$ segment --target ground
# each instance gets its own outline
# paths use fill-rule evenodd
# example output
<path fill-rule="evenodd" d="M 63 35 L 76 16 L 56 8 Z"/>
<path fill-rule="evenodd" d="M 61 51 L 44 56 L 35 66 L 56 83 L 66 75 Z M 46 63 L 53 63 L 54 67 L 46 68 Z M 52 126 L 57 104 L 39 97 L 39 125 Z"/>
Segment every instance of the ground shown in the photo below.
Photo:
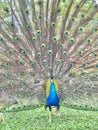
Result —
<path fill-rule="evenodd" d="M 48 108 L 45 112 L 44 107 L 40 107 L 42 108 L 32 109 L 34 110 L 22 111 L 15 113 L 17 114 L 13 113 L 5 113 L 4 115 L 6 118 L 5 124 L 4 122 L 3 124 L 0 118 L 0 130 L 98 130 L 98 112 L 84 111 L 80 110 L 76 110 L 68 108 L 62 107 L 60 109 L 60 113 L 61 113 L 60 117 L 57 117 L 54 111 L 52 113 L 52 123 L 48 123 Z"/>

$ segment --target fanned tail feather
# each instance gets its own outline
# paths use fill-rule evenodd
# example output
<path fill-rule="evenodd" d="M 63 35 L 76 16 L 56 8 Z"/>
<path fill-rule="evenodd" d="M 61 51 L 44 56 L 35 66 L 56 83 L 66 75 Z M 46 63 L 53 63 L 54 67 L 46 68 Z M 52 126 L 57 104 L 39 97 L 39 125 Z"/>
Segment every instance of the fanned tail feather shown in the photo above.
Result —
<path fill-rule="evenodd" d="M 46 98 L 45 83 L 49 77 L 52 71 L 54 76 L 58 82 L 59 94 L 61 105 L 72 108 L 87 110 L 98 111 L 98 81 L 97 83 L 98 77 L 98 21 L 97 23 L 98 15 L 98 6 L 93 2 L 87 2 L 87 0 L 76 0 L 78 1 L 70 0 L 71 1 L 65 0 L 15 0 L 6 0 L 5 4 L 6 6 L 3 10 L 4 15 L 0 15 L 0 104 L 4 104 L 0 110 L 0 112 L 4 110 L 6 112 L 16 111 L 29 109 L 34 108 L 41 106 L 45 103 Z M 14 108 L 10 108 L 16 103 L 21 105 L 20 109 Z M 24 104 L 21 103 L 24 102 Z"/>

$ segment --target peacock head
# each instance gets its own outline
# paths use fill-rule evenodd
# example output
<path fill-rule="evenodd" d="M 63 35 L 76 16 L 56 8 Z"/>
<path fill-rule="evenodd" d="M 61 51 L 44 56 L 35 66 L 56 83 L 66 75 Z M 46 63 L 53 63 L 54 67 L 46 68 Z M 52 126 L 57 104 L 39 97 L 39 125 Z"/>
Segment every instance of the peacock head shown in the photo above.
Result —
<path fill-rule="evenodd" d="M 52 73 L 50 76 L 51 81 L 52 80 L 53 80 L 54 77 Z"/>

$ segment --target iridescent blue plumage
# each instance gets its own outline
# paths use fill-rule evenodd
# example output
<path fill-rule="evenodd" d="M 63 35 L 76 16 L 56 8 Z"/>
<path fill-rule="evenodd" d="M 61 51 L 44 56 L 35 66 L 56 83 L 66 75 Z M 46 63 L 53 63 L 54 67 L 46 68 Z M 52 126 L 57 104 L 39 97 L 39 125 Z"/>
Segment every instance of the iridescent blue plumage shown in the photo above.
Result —
<path fill-rule="evenodd" d="M 59 98 L 55 88 L 55 86 L 53 82 L 51 82 L 50 87 L 50 93 L 46 101 L 46 105 L 49 106 L 59 106 Z"/>

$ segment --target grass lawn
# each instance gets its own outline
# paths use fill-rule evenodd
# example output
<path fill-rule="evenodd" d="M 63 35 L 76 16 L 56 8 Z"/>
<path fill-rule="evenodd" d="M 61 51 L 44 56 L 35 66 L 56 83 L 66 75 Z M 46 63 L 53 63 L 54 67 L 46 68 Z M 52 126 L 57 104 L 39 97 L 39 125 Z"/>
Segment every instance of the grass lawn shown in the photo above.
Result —
<path fill-rule="evenodd" d="M 6 113 L 4 114 L 6 118 L 6 122 L 4 123 L 3 124 L 0 118 L 0 130 L 98 130 L 98 112 L 84 111 L 80 110 L 76 110 L 68 108 L 62 107 L 60 109 L 60 117 L 57 117 L 53 109 L 52 114 L 52 123 L 48 123 L 48 108 L 46 112 L 42 106 L 41 108 L 33 109 L 34 110 L 22 111 L 15 113 L 17 114 L 11 113 Z"/>

